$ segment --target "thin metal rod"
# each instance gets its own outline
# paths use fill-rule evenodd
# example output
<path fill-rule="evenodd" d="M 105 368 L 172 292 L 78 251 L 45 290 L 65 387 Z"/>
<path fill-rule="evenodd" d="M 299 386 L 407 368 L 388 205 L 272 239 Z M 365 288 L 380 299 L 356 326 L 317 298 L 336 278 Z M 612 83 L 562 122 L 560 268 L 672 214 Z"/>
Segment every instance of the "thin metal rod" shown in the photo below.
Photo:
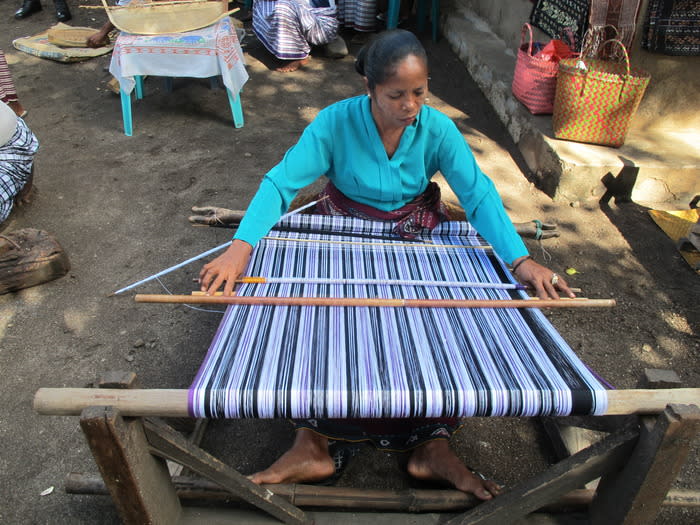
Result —
<path fill-rule="evenodd" d="M 432 307 L 443 308 L 548 308 L 591 307 L 611 307 L 616 304 L 614 299 L 586 299 L 582 298 L 540 299 L 536 298 L 508 300 L 498 300 L 422 299 L 401 299 L 326 297 L 272 297 L 250 296 L 220 296 L 144 294 L 136 294 L 135 302 L 150 303 L 210 304 L 262 305 L 283 306 L 331 306 L 354 307 L 417 307 L 428 308 Z"/>
<path fill-rule="evenodd" d="M 186 265 L 201 259 L 226 248 L 231 245 L 231 240 L 221 245 L 206 251 L 202 253 L 173 266 L 148 277 L 118 290 L 111 295 L 117 295 L 134 288 L 140 285 L 158 278 L 174 271 Z M 282 220 L 298 213 L 303 210 L 316 204 L 319 201 L 314 201 L 293 211 L 281 216 L 279 220 Z"/>

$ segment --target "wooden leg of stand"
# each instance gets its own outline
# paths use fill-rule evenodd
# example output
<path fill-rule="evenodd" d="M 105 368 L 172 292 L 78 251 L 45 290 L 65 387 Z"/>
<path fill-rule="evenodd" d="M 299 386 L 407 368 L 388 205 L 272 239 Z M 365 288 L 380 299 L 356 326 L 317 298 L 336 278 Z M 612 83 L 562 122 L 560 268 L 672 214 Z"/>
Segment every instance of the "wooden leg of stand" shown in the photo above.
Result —
<path fill-rule="evenodd" d="M 546 471 L 518 485 L 514 489 L 481 504 L 474 509 L 449 521 L 447 525 L 468 524 L 479 524 L 500 525 L 504 523 L 512 523 L 559 498 L 570 491 L 598 477 L 609 470 L 618 468 L 630 454 L 639 435 L 637 429 L 626 429 L 609 436 L 588 448 L 556 464 Z"/>
<path fill-rule="evenodd" d="M 146 419 L 144 423 L 147 438 L 151 446 L 152 453 L 177 462 L 204 477 L 219 484 L 233 494 L 284 522 L 290 524 L 300 525 L 312 523 L 298 507 L 277 496 L 267 489 L 253 483 L 235 470 L 200 448 L 194 445 L 163 422 L 156 419 Z"/>
<path fill-rule="evenodd" d="M 610 473 L 602 478 L 590 511 L 591 523 L 650 524 L 654 522 L 663 501 L 671 485 L 675 481 L 692 445 L 693 440 L 700 430 L 700 409 L 693 405 L 670 405 L 657 419 L 651 428 L 642 428 L 639 442 L 623 469 L 617 472 Z"/>
<path fill-rule="evenodd" d="M 87 407 L 81 414 L 80 424 L 104 480 L 120 515 L 124 523 L 132 524 L 155 523 L 176 523 L 181 513 L 181 507 L 164 461 L 150 454 L 141 418 L 122 418 L 114 407 Z"/>

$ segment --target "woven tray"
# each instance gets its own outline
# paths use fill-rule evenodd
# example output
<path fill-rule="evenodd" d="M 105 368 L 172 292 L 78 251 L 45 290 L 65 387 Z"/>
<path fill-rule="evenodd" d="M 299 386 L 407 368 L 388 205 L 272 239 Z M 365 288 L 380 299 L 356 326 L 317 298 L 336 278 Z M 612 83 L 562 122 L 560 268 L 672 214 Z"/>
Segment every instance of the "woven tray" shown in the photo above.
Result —
<path fill-rule="evenodd" d="M 237 8 L 227 12 L 224 3 L 217 1 L 204 1 L 198 0 L 188 1 L 178 0 L 171 2 L 154 2 L 132 3 L 125 7 L 111 7 L 107 5 L 106 0 L 101 0 L 111 22 L 116 28 L 128 33 L 146 35 L 157 35 L 171 33 L 180 33 L 199 29 L 210 25 L 238 10 Z"/>

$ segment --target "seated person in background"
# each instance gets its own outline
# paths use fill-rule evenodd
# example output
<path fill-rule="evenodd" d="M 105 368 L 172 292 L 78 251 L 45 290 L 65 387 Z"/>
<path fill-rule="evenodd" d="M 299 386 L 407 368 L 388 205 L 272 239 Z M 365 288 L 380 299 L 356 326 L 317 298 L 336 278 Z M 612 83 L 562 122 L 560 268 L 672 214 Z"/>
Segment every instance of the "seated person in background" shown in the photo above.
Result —
<path fill-rule="evenodd" d="M 330 181 L 323 193 L 328 197 L 316 205 L 315 213 L 372 217 L 379 220 L 398 221 L 399 234 L 409 234 L 421 228 L 432 228 L 446 218 L 437 184 L 430 181 L 439 169 L 455 192 L 470 221 L 523 283 L 529 284 L 540 298 L 559 298 L 558 292 L 574 297 L 566 282 L 532 259 L 507 214 L 492 181 L 480 170 L 460 130 L 445 114 L 423 104 L 428 93 L 428 66 L 426 52 L 412 32 L 396 30 L 383 33 L 359 52 L 355 67 L 365 80 L 367 94 L 341 101 L 322 110 L 279 164 L 272 168 L 265 176 L 226 252 L 203 266 L 200 274 L 201 290 L 211 295 L 223 286 L 225 295 L 230 295 L 236 280 L 245 270 L 253 248 L 289 206 L 298 191 L 325 174 Z M 317 420 L 295 421 L 296 435 L 293 447 L 268 468 L 249 477 L 255 483 L 296 483 L 320 481 L 334 474 L 334 463 L 329 453 L 329 439 L 354 442 L 371 440 L 379 449 L 410 452 L 407 470 L 416 479 L 444 481 L 485 501 L 500 493 L 499 486 L 472 473 L 449 446 L 449 438 L 459 425 L 457 418 L 417 418 L 397 420 Z"/>
<path fill-rule="evenodd" d="M 336 17 L 336 8 L 333 2 L 329 4 L 328 0 L 254 0 L 252 10 L 252 26 L 255 34 L 269 52 L 281 62 L 275 69 L 282 72 L 296 71 L 307 61 L 312 46 L 326 45 L 338 38 L 338 21 Z"/>
<path fill-rule="evenodd" d="M 21 202 L 31 189 L 34 157 L 39 145 L 37 139 L 21 118 L 18 118 L 14 111 L 5 103 L 0 103 L 0 223 L 4 222 L 8 217 L 15 203 Z"/>
<path fill-rule="evenodd" d="M 3 50 L 0 50 L 0 100 L 11 107 L 18 117 L 24 118 L 26 116 L 27 112 L 18 99 L 17 92 L 13 82 Z"/>

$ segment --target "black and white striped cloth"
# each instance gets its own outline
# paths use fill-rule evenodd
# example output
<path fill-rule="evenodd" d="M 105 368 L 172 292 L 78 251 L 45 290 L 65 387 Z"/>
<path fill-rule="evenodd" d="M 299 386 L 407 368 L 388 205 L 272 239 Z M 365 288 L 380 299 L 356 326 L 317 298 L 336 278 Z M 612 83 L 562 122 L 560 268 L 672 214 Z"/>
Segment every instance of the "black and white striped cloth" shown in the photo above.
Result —
<path fill-rule="evenodd" d="M 380 418 L 561 415 L 605 413 L 607 400 L 604 388 L 579 359 L 538 309 L 495 309 L 268 306 L 230 306 L 226 312 L 188 395 L 191 414 L 195 417 L 266 418 Z M 391 236 L 392 224 L 335 216 L 295 215 L 280 224 L 293 231 L 274 231 L 269 235 L 279 237 L 323 239 L 332 243 L 305 243 L 264 238 L 255 249 L 246 275 L 270 277 L 311 277 L 515 282 L 502 261 L 489 249 L 435 247 L 421 244 L 337 235 L 346 233 Z M 477 288 L 412 287 L 393 285 L 246 284 L 240 287 L 239 295 L 409 298 L 504 299 L 526 297 L 521 291 Z M 484 242 L 467 223 L 443 223 L 423 238 L 434 244 L 477 245 Z M 297 229 L 335 233 L 298 233 Z"/>
<path fill-rule="evenodd" d="M 338 23 L 335 6 L 325 7 L 315 7 L 313 0 L 256 0 L 253 4 L 253 12 L 252 25 L 254 33 L 267 49 L 271 53 L 277 58 L 285 60 L 298 60 L 306 58 L 309 54 L 312 45 L 317 46 L 329 43 L 337 37 Z"/>
<path fill-rule="evenodd" d="M 7 219 L 13 207 L 16 195 L 20 192 L 31 176 L 34 157 L 39 145 L 37 139 L 22 119 L 18 118 L 15 132 L 7 142 L 0 146 L 0 224 Z"/>

